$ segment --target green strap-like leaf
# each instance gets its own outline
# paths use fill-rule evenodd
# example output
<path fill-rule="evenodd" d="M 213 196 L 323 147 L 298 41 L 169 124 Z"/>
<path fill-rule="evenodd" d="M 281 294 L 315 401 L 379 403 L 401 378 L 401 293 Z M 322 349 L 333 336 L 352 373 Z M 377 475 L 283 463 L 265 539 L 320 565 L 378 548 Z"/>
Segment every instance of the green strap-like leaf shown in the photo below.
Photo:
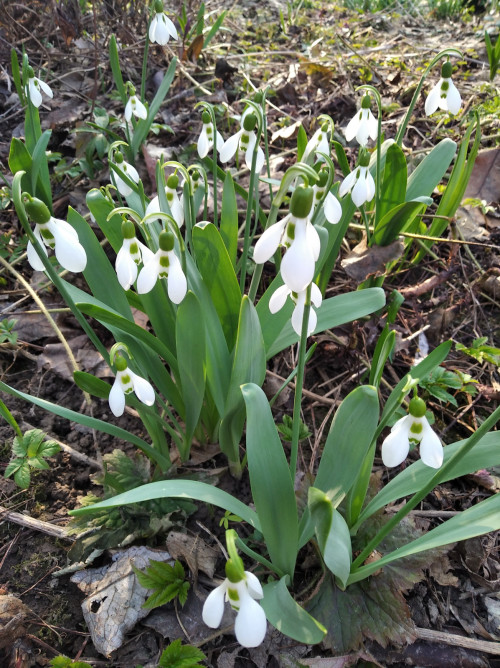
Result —
<path fill-rule="evenodd" d="M 260 602 L 270 623 L 283 634 L 299 642 L 309 645 L 321 642 L 326 632 L 324 626 L 307 613 L 292 597 L 287 589 L 286 576 L 279 580 L 263 586 L 264 597 Z"/>
<path fill-rule="evenodd" d="M 408 179 L 408 184 L 405 198 L 407 202 L 414 200 L 422 196 L 430 196 L 443 177 L 452 161 L 456 152 L 457 144 L 448 138 L 445 138 L 434 147 L 431 151 L 411 174 Z"/>
<path fill-rule="evenodd" d="M 238 211 L 233 178 L 228 170 L 225 177 L 222 198 L 220 225 L 220 234 L 223 240 L 231 262 L 233 267 L 236 268 L 238 229 Z"/>
<path fill-rule="evenodd" d="M 399 204 L 387 212 L 383 217 L 378 224 L 374 234 L 374 240 L 377 245 L 382 246 L 386 246 L 395 240 L 403 230 L 407 230 L 416 217 L 425 211 L 427 204 L 419 201 L 412 201 Z"/>
<path fill-rule="evenodd" d="M 259 519 L 255 511 L 250 508 L 236 498 L 224 491 L 206 483 L 197 481 L 176 479 L 151 483 L 138 487 L 109 499 L 100 502 L 91 506 L 84 507 L 71 511 L 70 514 L 76 516 L 92 513 L 97 509 L 108 508 L 157 499 L 166 498 L 181 498 L 201 501 L 225 509 L 241 518 L 257 530 L 261 530 Z"/>
<path fill-rule="evenodd" d="M 469 539 L 479 535 L 500 530 L 500 495 L 496 494 L 460 513 L 419 538 L 373 562 L 359 568 L 349 579 L 348 584 L 362 580 L 392 561 L 424 551 L 438 548 L 456 542 Z"/>
<path fill-rule="evenodd" d="M 294 489 L 289 468 L 267 399 L 262 389 L 253 383 L 242 386 L 242 393 L 246 404 L 247 414 L 247 428 L 246 447 L 252 495 L 260 521 L 265 542 L 272 562 L 283 572 L 293 577 L 297 552 L 298 534 L 298 520 Z"/>
<path fill-rule="evenodd" d="M 380 197 L 378 204 L 377 217 L 377 221 L 381 221 L 386 213 L 398 205 L 405 201 L 405 197 L 407 182 L 407 168 L 405 156 L 401 148 L 395 143 L 389 146 L 386 153 L 386 158 Z M 376 238 L 378 227 L 378 223 L 375 227 L 375 240 L 377 244 L 382 245 Z"/>

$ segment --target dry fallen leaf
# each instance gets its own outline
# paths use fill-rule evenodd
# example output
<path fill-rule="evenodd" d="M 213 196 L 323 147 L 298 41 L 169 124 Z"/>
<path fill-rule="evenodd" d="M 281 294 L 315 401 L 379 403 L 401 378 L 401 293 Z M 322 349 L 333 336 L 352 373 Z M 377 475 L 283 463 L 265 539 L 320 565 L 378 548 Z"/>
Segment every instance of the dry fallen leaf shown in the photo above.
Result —
<path fill-rule="evenodd" d="M 0 648 L 10 648 L 14 640 L 25 635 L 25 630 L 23 626 L 23 621 L 29 612 L 29 608 L 23 604 L 21 600 L 12 595 L 9 594 L 5 595 L 0 595 Z"/>
<path fill-rule="evenodd" d="M 166 542 L 168 551 L 173 559 L 180 559 L 186 562 L 195 580 L 197 579 L 198 571 L 203 571 L 208 577 L 213 578 L 216 563 L 218 556 L 218 552 L 206 543 L 200 537 L 172 531 L 169 534 Z"/>
<path fill-rule="evenodd" d="M 385 265 L 389 262 L 396 260 L 402 255 L 404 248 L 403 242 L 399 239 L 386 246 L 378 246 L 374 245 L 368 248 L 365 237 L 341 263 L 342 267 L 349 276 L 359 282 L 365 281 L 368 276 L 377 274 L 385 271 Z"/>
<path fill-rule="evenodd" d="M 163 561 L 171 561 L 170 553 L 155 551 L 145 547 L 133 547 L 113 554 L 113 563 L 109 566 L 81 571 L 75 574 L 71 579 L 88 597 L 82 602 L 82 611 L 96 650 L 107 657 L 122 645 L 125 635 L 135 627 L 136 623 L 149 614 L 150 610 L 141 607 L 152 591 L 140 585 L 132 567 L 143 569 L 147 567 L 150 560 Z"/>

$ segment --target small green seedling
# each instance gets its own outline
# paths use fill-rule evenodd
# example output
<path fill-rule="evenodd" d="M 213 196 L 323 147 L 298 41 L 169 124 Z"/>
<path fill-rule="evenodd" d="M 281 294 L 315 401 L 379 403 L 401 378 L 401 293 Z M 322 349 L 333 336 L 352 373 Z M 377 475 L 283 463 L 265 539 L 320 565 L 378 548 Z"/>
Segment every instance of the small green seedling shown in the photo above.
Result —
<path fill-rule="evenodd" d="M 58 443 L 47 438 L 45 433 L 39 429 L 33 429 L 28 431 L 23 435 L 18 435 L 14 438 L 12 446 L 12 458 L 7 466 L 4 474 L 6 478 L 13 476 L 16 483 L 21 489 L 28 489 L 31 478 L 31 469 L 45 470 L 50 468 L 45 460 L 59 452 L 61 448 Z"/>
<path fill-rule="evenodd" d="M 165 562 L 151 560 L 149 565 L 144 572 L 134 568 L 140 584 L 144 587 L 155 591 L 145 602 L 142 607 L 151 609 L 166 604 L 177 597 L 182 606 L 185 604 L 190 584 L 185 579 L 185 571 L 182 565 L 178 560 L 173 566 Z"/>

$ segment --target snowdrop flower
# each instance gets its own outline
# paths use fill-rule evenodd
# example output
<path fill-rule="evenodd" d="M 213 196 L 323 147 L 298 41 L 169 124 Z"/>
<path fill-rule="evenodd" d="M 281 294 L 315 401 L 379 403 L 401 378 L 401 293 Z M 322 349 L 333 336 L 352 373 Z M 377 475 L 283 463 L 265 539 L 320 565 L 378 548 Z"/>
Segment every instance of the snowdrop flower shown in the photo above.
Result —
<path fill-rule="evenodd" d="M 42 93 L 48 97 L 53 99 L 53 93 L 50 87 L 44 82 L 35 76 L 33 70 L 29 65 L 28 70 L 28 82 L 25 88 L 26 95 L 34 106 L 38 108 L 42 102 Z"/>
<path fill-rule="evenodd" d="M 124 160 L 121 152 L 117 151 L 114 156 L 115 163 L 135 184 L 139 183 L 140 178 L 136 169 Z M 116 173 L 112 170 L 111 175 L 111 180 L 123 197 L 126 197 L 132 193 L 132 188 Z"/>
<path fill-rule="evenodd" d="M 285 304 L 289 295 L 295 305 L 291 319 L 291 323 L 294 330 L 300 337 L 301 333 L 302 325 L 307 288 L 299 293 L 294 292 L 285 284 L 277 289 L 270 298 L 269 305 L 270 312 L 273 314 L 277 313 Z M 311 285 L 311 303 L 317 308 L 321 307 L 322 299 L 322 295 L 318 286 L 313 282 Z M 307 333 L 308 336 L 314 332 L 317 324 L 317 316 L 315 311 L 311 308 L 309 314 Z"/>
<path fill-rule="evenodd" d="M 375 182 L 369 170 L 369 155 L 367 153 L 360 155 L 358 164 L 352 172 L 345 178 L 340 186 L 339 195 L 341 198 L 349 192 L 355 205 L 359 207 L 363 204 L 372 200 L 375 194 Z"/>
<path fill-rule="evenodd" d="M 426 408 L 425 401 L 414 396 L 409 403 L 409 414 L 398 420 L 391 429 L 391 433 L 386 437 L 382 445 L 382 459 L 384 464 L 389 467 L 397 466 L 403 462 L 407 456 L 410 448 L 410 442 L 420 443 L 420 455 L 424 464 L 433 468 L 440 468 L 443 461 L 443 447 L 439 438 L 432 429 L 425 415 Z"/>
<path fill-rule="evenodd" d="M 70 224 L 65 221 L 52 217 L 48 208 L 42 201 L 27 194 L 23 194 L 26 212 L 35 221 L 34 235 L 41 245 L 47 256 L 46 246 L 54 250 L 57 260 L 62 267 L 72 272 L 80 272 L 84 270 L 87 262 L 87 258 L 85 250 L 79 241 L 78 234 Z M 45 271 L 44 265 L 31 241 L 28 241 L 27 254 L 28 260 L 33 269 L 37 271 Z"/>
<path fill-rule="evenodd" d="M 198 154 L 200 158 L 205 158 L 214 145 L 214 137 L 212 120 L 209 111 L 203 111 L 202 118 L 203 127 L 198 139 L 197 146 Z M 224 143 L 224 141 L 220 133 L 216 130 L 216 147 L 219 153 Z"/>
<path fill-rule="evenodd" d="M 157 43 L 162 46 L 166 45 L 171 37 L 174 39 L 178 39 L 178 35 L 174 24 L 169 17 L 165 14 L 163 4 L 161 0 L 156 0 L 154 7 L 155 15 L 151 22 L 149 30 L 149 40 L 153 43 Z"/>
<path fill-rule="evenodd" d="M 211 628 L 217 628 L 221 623 L 224 610 L 224 603 L 229 602 L 232 608 L 237 611 L 235 623 L 235 633 L 237 641 L 244 647 L 251 648 L 259 646 L 263 642 L 267 628 L 266 614 L 257 601 L 263 597 L 262 587 L 258 579 L 252 572 L 242 571 L 229 559 L 226 564 L 226 580 L 209 594 L 203 606 L 202 617 L 205 624 Z"/>
<path fill-rule="evenodd" d="M 235 154 L 239 150 L 245 154 L 245 162 L 248 169 L 252 169 L 252 161 L 257 139 L 254 129 L 257 122 L 257 119 L 254 113 L 247 113 L 242 120 L 242 127 L 238 132 L 227 139 L 223 144 L 220 150 L 220 159 L 222 163 L 228 162 Z M 265 161 L 265 156 L 262 149 L 259 145 L 257 148 L 257 156 L 255 168 L 255 173 L 260 173 Z"/>
<path fill-rule="evenodd" d="M 179 228 L 183 227 L 184 221 L 184 211 L 183 204 L 176 190 L 179 183 L 179 177 L 175 174 L 173 174 L 168 177 L 165 189 L 166 198 L 169 205 L 170 211 Z M 146 209 L 145 215 L 161 213 L 161 209 L 160 205 L 159 196 L 157 195 L 151 200 Z"/>
<path fill-rule="evenodd" d="M 144 294 L 151 291 L 159 278 L 166 278 L 167 282 L 168 296 L 173 303 L 178 304 L 182 301 L 187 291 L 187 281 L 180 262 L 174 251 L 174 235 L 170 232 L 162 231 L 159 236 L 159 248 L 157 252 L 143 259 L 144 265 L 139 275 L 137 282 L 137 293 Z"/>
<path fill-rule="evenodd" d="M 125 358 L 117 356 L 115 360 L 115 364 L 117 371 L 114 383 L 110 391 L 108 400 L 111 411 L 117 418 L 123 414 L 125 406 L 125 396 L 134 392 L 139 400 L 147 406 L 153 406 L 155 399 L 155 394 L 154 389 L 148 381 L 135 373 L 128 368 Z"/>
<path fill-rule="evenodd" d="M 138 272 L 138 266 L 142 260 L 143 263 L 151 259 L 154 254 L 151 250 L 136 238 L 134 224 L 130 221 L 124 221 L 122 224 L 123 244 L 117 255 L 115 265 L 118 281 L 124 290 L 129 290 L 132 284 L 136 281 Z"/>
<path fill-rule="evenodd" d="M 430 116 L 439 108 L 455 115 L 459 112 L 462 102 L 460 93 L 451 80 L 452 68 L 451 62 L 447 61 L 442 64 L 441 76 L 440 80 L 432 89 L 428 95 L 425 104 L 425 111 L 426 115 Z"/>
<path fill-rule="evenodd" d="M 306 163 L 310 155 L 315 154 L 319 160 L 323 160 L 322 156 L 316 154 L 321 153 L 328 155 L 330 154 L 330 148 L 328 136 L 329 124 L 325 121 L 318 130 L 314 134 L 307 144 L 301 159 L 301 162 Z"/>
<path fill-rule="evenodd" d="M 126 104 L 125 109 L 124 115 L 127 122 L 131 122 L 132 115 L 140 119 L 147 119 L 147 110 L 145 106 L 140 99 L 136 96 L 135 91 L 132 86 L 133 92 L 130 97 Z"/>
<path fill-rule="evenodd" d="M 364 147 L 367 143 L 369 138 L 376 141 L 378 134 L 378 124 L 370 109 L 371 103 L 371 99 L 370 95 L 365 95 L 362 99 L 361 108 L 350 121 L 345 131 L 346 140 L 349 142 L 355 137 L 359 144 Z"/>
<path fill-rule="evenodd" d="M 334 224 L 338 223 L 342 215 L 342 208 L 336 197 L 330 192 L 328 192 L 323 202 L 323 211 L 326 219 L 329 223 Z M 313 186 L 314 198 L 314 204 L 315 208 L 323 197 L 328 179 L 328 170 L 322 169 L 319 173 L 319 182 Z"/>
<path fill-rule="evenodd" d="M 315 268 L 315 263 L 319 256 L 320 248 L 320 239 L 316 230 L 309 220 L 313 199 L 313 189 L 299 186 L 295 190 L 290 201 L 290 212 L 285 218 L 266 229 L 255 246 L 253 258 L 258 265 L 267 261 L 275 252 L 280 244 L 287 249 L 281 263 L 281 274 L 284 282 L 291 291 L 298 293 L 303 292 L 313 279 Z"/>

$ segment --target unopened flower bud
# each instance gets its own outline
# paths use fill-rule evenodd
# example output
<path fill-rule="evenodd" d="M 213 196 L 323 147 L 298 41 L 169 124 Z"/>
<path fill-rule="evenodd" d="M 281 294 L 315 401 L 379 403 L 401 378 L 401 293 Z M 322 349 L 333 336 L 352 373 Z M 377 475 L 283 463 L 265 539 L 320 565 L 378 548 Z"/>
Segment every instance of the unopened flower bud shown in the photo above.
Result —
<path fill-rule="evenodd" d="M 25 209 L 29 216 L 35 223 L 40 224 L 44 224 L 48 223 L 51 217 L 50 211 L 44 202 L 37 198 L 34 198 L 28 195 L 24 194 L 25 199 L 24 202 Z"/>
<path fill-rule="evenodd" d="M 298 186 L 295 190 L 291 198 L 290 209 L 291 214 L 295 217 L 301 219 L 307 218 L 311 210 L 313 202 L 313 189 L 309 187 Z"/>

